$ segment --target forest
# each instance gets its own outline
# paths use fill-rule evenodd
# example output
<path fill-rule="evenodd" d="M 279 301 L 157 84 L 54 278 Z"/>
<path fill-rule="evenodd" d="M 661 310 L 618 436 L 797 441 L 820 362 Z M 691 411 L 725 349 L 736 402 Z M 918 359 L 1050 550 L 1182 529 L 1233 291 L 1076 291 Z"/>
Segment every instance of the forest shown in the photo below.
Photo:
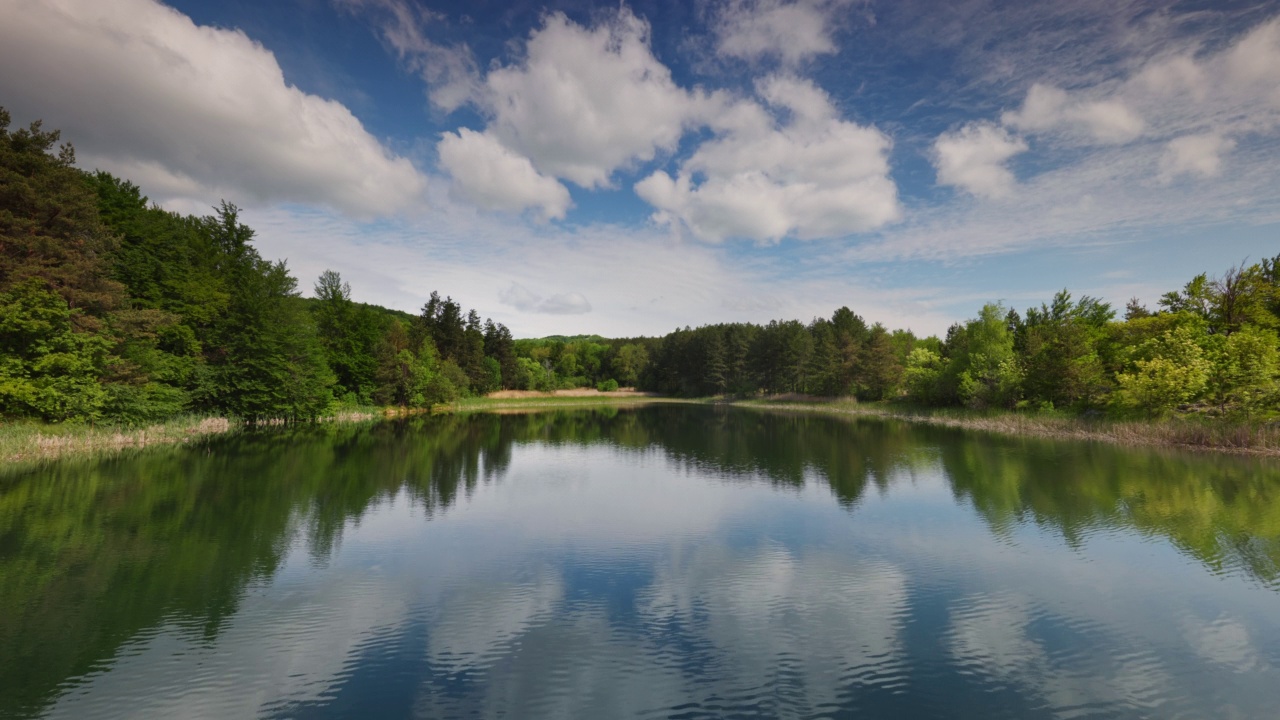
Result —
<path fill-rule="evenodd" d="M 357 302 L 338 271 L 328 270 L 315 280 L 308 298 L 284 262 L 261 258 L 235 206 L 225 202 L 207 217 L 176 214 L 152 204 L 129 180 L 76 168 L 74 149 L 38 123 L 10 131 L 10 115 L 0 108 L 0 417 L 55 422 L 149 423 L 184 414 L 225 415 L 247 421 L 314 419 L 360 405 L 427 407 L 501 389 L 632 388 L 685 397 L 797 394 L 984 409 L 1050 410 L 1138 417 L 1178 414 L 1266 419 L 1280 409 L 1280 256 L 1193 277 L 1182 289 L 1165 294 L 1153 310 L 1131 300 L 1122 314 L 1101 299 L 1060 292 L 1050 301 L 1022 312 L 992 302 L 938 339 L 869 323 L 845 306 L 826 318 L 684 327 L 663 337 L 612 339 L 597 336 L 515 339 L 507 328 L 435 292 L 416 315 Z"/>

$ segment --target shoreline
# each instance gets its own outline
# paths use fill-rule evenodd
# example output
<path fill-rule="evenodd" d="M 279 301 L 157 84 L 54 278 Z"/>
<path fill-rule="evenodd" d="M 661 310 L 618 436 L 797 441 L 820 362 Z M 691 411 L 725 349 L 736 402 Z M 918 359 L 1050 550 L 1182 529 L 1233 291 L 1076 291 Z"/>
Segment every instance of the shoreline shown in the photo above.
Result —
<path fill-rule="evenodd" d="M 904 408 L 878 403 L 858 403 L 845 400 L 813 401 L 755 399 L 724 402 L 731 406 L 896 420 L 910 423 L 998 434 L 1003 436 L 1030 437 L 1058 440 L 1102 442 L 1127 447 L 1161 447 L 1241 455 L 1280 457 L 1280 426 L 1263 424 L 1189 420 L 1185 418 L 1128 420 L 1037 415 L 1012 411 L 979 412 L 955 408 Z"/>
<path fill-rule="evenodd" d="M 26 421 L 0 424 L 0 469 L 10 469 L 26 464 L 35 464 L 73 458 L 102 458 L 125 452 L 164 446 L 179 445 L 248 428 L 245 422 L 217 416 L 181 416 L 165 421 L 135 428 L 115 426 L 60 425 Z M 563 407 L 628 406 L 656 403 L 697 403 L 705 401 L 661 397 L 647 393 L 623 392 L 602 393 L 593 390 L 550 393 L 523 393 L 518 396 L 471 398 L 429 408 L 367 407 L 347 409 L 317 420 L 316 424 L 370 422 L 428 414 L 476 412 L 526 409 L 534 411 Z M 258 423 L 257 427 L 278 427 L 287 424 L 283 419 Z"/>
<path fill-rule="evenodd" d="M 556 408 L 631 407 L 654 404 L 689 404 L 722 405 L 751 409 L 883 419 L 1003 435 L 1061 440 L 1101 442 L 1124 446 L 1164 447 L 1243 455 L 1280 457 L 1280 425 L 1177 419 L 1155 420 L 1123 420 L 1039 415 L 1004 411 L 982 413 L 955 408 L 905 408 L 883 403 L 859 403 L 850 400 L 791 397 L 737 400 L 724 398 L 674 398 L 645 393 L 565 391 L 464 399 L 432 408 L 354 408 L 320 419 L 316 423 L 349 423 L 378 421 L 424 414 L 487 412 L 537 412 Z M 26 422 L 0 425 L 0 469 L 77 457 L 101 457 L 152 447 L 182 444 L 247 428 L 247 424 L 222 417 L 185 416 L 140 428 L 98 427 L 79 425 L 48 425 Z M 282 426 L 282 420 L 258 425 Z"/>

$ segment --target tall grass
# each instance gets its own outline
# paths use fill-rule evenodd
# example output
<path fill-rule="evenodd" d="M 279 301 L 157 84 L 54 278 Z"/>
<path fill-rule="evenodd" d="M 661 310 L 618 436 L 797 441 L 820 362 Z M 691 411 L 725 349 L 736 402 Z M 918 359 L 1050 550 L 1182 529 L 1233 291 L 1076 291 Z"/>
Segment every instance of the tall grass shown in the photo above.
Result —
<path fill-rule="evenodd" d="M 244 426 L 240 421 L 223 417 L 184 415 L 143 427 L 128 427 L 112 425 L 64 424 L 50 424 L 34 421 L 0 422 L 0 463 L 18 463 L 39 462 L 74 456 L 109 455 L 128 450 L 190 442 L 199 438 L 226 433 Z M 318 422 L 337 422 L 342 423 L 363 422 L 411 414 L 416 411 L 399 408 L 354 406 L 341 408 L 328 417 L 320 418 Z M 259 426 L 287 425 L 285 420 L 258 422 Z"/>
<path fill-rule="evenodd" d="M 139 428 L 77 424 L 48 424 L 26 421 L 0 424 L 0 462 L 24 462 L 49 460 L 72 455 L 107 454 L 129 449 L 187 442 L 196 438 L 228 432 L 234 425 L 233 421 L 219 417 L 181 416 L 161 423 Z"/>

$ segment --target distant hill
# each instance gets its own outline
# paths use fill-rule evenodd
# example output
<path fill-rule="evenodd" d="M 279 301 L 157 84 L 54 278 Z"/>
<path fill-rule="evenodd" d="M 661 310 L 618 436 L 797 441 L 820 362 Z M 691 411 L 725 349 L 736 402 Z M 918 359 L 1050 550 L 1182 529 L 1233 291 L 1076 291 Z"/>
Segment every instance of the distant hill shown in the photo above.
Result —
<path fill-rule="evenodd" d="M 554 342 L 569 343 L 587 341 L 600 343 L 609 341 L 611 339 L 594 334 L 588 335 L 577 335 L 573 336 L 555 335 L 537 338 L 520 339 L 538 342 Z"/>

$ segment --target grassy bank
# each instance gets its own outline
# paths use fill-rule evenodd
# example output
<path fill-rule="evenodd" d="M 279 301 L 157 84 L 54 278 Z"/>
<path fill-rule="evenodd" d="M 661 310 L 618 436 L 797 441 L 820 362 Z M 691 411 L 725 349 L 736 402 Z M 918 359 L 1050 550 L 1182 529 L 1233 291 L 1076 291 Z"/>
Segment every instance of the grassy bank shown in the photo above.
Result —
<path fill-rule="evenodd" d="M 1011 435 L 1107 442 L 1124 445 L 1154 445 L 1238 453 L 1280 456 L 1280 424 L 1200 418 L 1179 418 L 1128 420 L 1030 412 L 998 411 L 976 411 L 957 408 L 921 408 L 892 403 L 859 403 L 848 400 L 817 401 L 809 400 L 766 400 L 733 401 L 734 405 L 796 411 L 889 418 L 910 422 Z"/>

